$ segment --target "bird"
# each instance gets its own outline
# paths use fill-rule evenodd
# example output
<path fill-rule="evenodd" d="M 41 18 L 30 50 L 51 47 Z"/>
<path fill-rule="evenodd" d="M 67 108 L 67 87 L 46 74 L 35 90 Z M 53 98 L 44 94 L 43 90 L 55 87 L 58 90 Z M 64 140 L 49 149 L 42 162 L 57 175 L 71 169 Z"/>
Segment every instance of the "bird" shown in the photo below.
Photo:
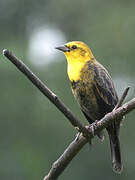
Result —
<path fill-rule="evenodd" d="M 82 112 L 89 123 L 89 125 L 99 120 L 105 116 L 105 115 L 113 110 L 118 102 L 119 101 L 117 93 L 112 79 L 105 67 L 98 62 L 95 58 L 91 50 L 84 42 L 80 41 L 72 41 L 63 45 L 57 46 L 56 49 L 64 52 L 65 56 L 67 60 L 67 73 L 71 84 L 71 88 L 74 96 L 80 106 Z M 106 129 L 108 133 L 110 142 L 111 153 L 112 167 L 114 171 L 119 174 L 123 171 L 123 166 L 121 160 L 120 143 L 119 139 L 120 121 L 115 121 L 109 125 Z M 100 132 L 98 135 L 103 141 L 104 137 L 103 132 Z"/>

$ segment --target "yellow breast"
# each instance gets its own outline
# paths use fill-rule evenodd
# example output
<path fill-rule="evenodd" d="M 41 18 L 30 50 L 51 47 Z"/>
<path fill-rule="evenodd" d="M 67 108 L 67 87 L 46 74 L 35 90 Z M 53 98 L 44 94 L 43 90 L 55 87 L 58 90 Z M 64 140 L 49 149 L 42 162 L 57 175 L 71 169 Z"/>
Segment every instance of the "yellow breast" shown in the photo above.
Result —
<path fill-rule="evenodd" d="M 68 74 L 70 81 L 75 81 L 75 82 L 79 80 L 81 75 L 81 70 L 84 66 L 84 63 L 79 61 L 78 62 L 76 61 L 72 61 L 68 62 L 68 70 L 67 68 Z"/>

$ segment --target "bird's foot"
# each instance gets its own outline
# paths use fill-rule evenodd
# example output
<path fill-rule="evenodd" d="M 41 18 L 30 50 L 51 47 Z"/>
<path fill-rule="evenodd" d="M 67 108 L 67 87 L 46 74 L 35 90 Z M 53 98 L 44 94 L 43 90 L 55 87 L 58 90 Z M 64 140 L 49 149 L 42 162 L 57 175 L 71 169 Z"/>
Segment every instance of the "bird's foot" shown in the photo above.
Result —
<path fill-rule="evenodd" d="M 89 127 L 93 128 L 92 129 L 92 134 L 94 138 L 95 135 L 95 129 L 97 126 L 98 120 L 96 120 L 96 121 L 92 123 Z"/>

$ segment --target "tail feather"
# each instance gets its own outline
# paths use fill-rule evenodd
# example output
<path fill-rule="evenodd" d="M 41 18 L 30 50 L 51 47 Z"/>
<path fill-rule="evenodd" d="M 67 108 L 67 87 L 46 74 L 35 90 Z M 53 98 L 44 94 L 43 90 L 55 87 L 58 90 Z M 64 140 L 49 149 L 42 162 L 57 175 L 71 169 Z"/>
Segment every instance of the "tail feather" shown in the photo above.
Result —
<path fill-rule="evenodd" d="M 111 151 L 112 167 L 114 171 L 115 172 L 119 174 L 122 172 L 123 168 L 123 166 L 121 160 L 120 144 L 119 137 L 119 128 L 115 126 L 114 128 L 114 123 L 113 126 L 112 126 L 108 128 L 107 129 L 109 135 L 110 143 Z"/>

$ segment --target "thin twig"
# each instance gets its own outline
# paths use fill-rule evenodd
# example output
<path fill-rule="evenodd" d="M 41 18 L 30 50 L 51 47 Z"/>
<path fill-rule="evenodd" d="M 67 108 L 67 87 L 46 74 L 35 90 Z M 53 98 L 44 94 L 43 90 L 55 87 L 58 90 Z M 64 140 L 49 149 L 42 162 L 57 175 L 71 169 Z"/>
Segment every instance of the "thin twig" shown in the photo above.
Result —
<path fill-rule="evenodd" d="M 73 141 L 59 158 L 53 164 L 47 176 L 45 176 L 44 180 L 56 180 L 58 177 L 64 170 L 68 165 L 70 162 L 74 157 L 88 141 L 87 139 L 82 136 L 80 136 L 78 140 L 79 141 Z M 95 127 L 94 131 L 94 135 L 96 135 L 102 130 L 115 120 L 115 121 L 119 119 L 119 117 L 121 117 L 128 113 L 134 109 L 135 109 L 135 98 L 134 98 L 127 103 L 115 110 L 114 110 L 110 113 L 106 114 L 104 118 L 103 118 L 99 121 L 98 121 L 96 126 Z M 90 129 L 90 137 L 93 138 L 92 130 L 92 126 Z"/>
<path fill-rule="evenodd" d="M 130 87 L 129 85 L 124 91 L 124 92 L 118 102 L 114 109 L 114 110 L 120 107 L 125 99 L 129 91 Z"/>
<path fill-rule="evenodd" d="M 83 125 L 75 116 L 65 104 L 49 89 L 34 73 L 20 60 L 8 50 L 4 49 L 6 50 L 3 50 L 3 55 L 13 63 L 21 72 L 25 74 L 25 75 L 40 91 L 56 106 L 67 118 L 74 127 L 80 132 L 82 132 L 85 137 L 88 137 L 89 135 L 89 131 Z"/>

